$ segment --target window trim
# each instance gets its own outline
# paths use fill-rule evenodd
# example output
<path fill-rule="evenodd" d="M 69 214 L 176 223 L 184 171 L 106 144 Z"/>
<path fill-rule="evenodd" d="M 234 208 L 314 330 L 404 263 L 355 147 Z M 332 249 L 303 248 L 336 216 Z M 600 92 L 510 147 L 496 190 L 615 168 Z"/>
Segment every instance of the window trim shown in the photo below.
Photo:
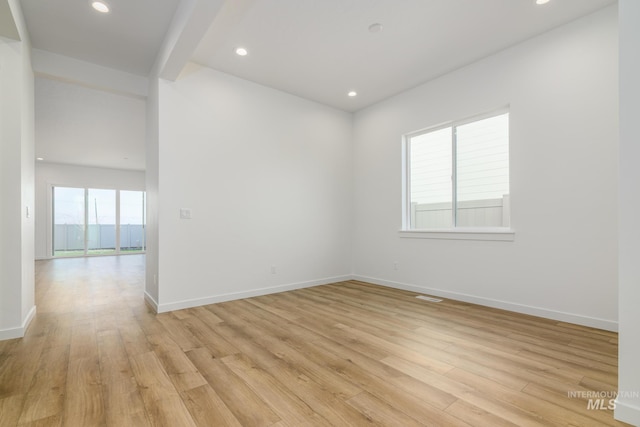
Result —
<path fill-rule="evenodd" d="M 455 129 L 459 126 L 504 114 L 510 114 L 510 105 L 487 112 L 461 119 L 444 122 L 403 135 L 401 152 L 402 156 L 402 223 L 398 237 L 405 238 L 441 239 L 462 240 L 509 241 L 515 240 L 515 232 L 510 223 L 510 227 L 460 227 L 454 226 L 449 228 L 435 229 L 411 229 L 410 207 L 411 201 L 410 193 L 411 189 L 410 152 L 410 140 L 415 137 L 447 128 L 452 128 L 453 135 L 451 148 L 453 153 L 452 177 L 453 181 L 452 202 L 452 218 L 455 225 L 457 217 L 457 190 L 456 149 L 457 139 Z"/>
<path fill-rule="evenodd" d="M 455 229 L 402 229 L 398 231 L 399 237 L 404 238 L 430 239 L 451 240 L 467 240 L 490 241 L 515 241 L 515 229 L 504 227 L 468 228 L 460 227 Z"/>

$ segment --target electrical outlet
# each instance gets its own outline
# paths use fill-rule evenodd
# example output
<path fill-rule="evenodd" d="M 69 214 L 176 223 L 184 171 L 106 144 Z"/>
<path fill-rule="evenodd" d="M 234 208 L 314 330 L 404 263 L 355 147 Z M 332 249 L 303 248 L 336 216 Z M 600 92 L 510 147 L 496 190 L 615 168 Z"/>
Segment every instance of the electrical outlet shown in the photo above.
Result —
<path fill-rule="evenodd" d="M 192 217 L 192 210 L 189 208 L 180 208 L 180 219 L 191 219 Z"/>
<path fill-rule="evenodd" d="M 398 263 L 399 262 L 395 261 L 393 263 L 393 268 L 394 270 L 398 270 L 399 268 Z"/>
<path fill-rule="evenodd" d="M 272 265 L 271 268 L 271 274 L 276 274 L 277 272 L 276 266 L 274 265 Z"/>

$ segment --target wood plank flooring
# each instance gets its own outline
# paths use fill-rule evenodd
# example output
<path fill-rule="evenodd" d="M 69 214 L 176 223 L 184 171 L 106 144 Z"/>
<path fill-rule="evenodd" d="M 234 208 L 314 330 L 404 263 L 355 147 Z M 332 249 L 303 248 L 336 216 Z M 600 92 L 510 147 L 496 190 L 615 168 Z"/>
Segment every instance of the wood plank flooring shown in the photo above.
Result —
<path fill-rule="evenodd" d="M 408 426 L 625 426 L 613 419 L 611 410 L 588 408 L 589 393 L 617 390 L 617 334 L 609 332 L 447 300 L 437 303 L 416 299 L 413 293 L 352 281 L 154 315 L 142 301 L 144 256 L 130 256 L 48 260 L 36 262 L 36 293 L 38 314 L 23 339 L 0 341 L 0 426 Z M 571 391 L 584 396 L 569 397 Z"/>

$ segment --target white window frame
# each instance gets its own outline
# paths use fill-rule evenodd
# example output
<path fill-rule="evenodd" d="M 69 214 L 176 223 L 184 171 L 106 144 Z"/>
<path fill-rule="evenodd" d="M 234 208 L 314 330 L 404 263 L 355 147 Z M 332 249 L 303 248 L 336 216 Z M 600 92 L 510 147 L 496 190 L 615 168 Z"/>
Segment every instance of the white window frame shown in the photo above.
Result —
<path fill-rule="evenodd" d="M 403 173 L 402 184 L 402 227 L 399 231 L 399 237 L 406 238 L 440 239 L 459 240 L 504 241 L 515 241 L 515 231 L 510 220 L 510 227 L 463 227 L 455 226 L 455 222 L 457 206 L 456 160 L 454 151 L 453 167 L 452 172 L 453 176 L 452 211 L 454 226 L 449 228 L 427 229 L 411 229 L 411 223 L 410 170 L 409 147 L 411 138 L 450 127 L 454 128 L 462 125 L 508 113 L 510 113 L 509 106 L 460 120 L 446 122 L 403 135 L 402 140 L 402 169 Z"/>

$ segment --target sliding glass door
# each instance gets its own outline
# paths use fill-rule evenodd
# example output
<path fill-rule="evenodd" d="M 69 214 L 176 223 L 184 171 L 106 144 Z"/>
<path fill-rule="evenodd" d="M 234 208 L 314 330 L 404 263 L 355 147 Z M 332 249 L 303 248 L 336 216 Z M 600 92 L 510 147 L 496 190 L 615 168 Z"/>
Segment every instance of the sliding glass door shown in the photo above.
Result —
<path fill-rule="evenodd" d="M 117 247 L 116 242 L 116 190 L 87 189 L 88 203 L 87 254 L 100 255 L 111 254 L 115 252 Z"/>
<path fill-rule="evenodd" d="M 52 197 L 53 227 L 52 231 L 53 257 L 71 256 L 100 255 L 140 252 L 145 251 L 145 191 L 122 191 L 118 190 L 62 187 L 52 187 Z"/>
<path fill-rule="evenodd" d="M 84 255 L 85 241 L 85 188 L 53 187 L 53 256 L 75 256 Z"/>
<path fill-rule="evenodd" d="M 144 251 L 146 246 L 145 237 L 145 230 L 146 218 L 145 209 L 146 207 L 144 191 L 120 191 L 120 250 L 123 252 L 139 252 Z"/>

